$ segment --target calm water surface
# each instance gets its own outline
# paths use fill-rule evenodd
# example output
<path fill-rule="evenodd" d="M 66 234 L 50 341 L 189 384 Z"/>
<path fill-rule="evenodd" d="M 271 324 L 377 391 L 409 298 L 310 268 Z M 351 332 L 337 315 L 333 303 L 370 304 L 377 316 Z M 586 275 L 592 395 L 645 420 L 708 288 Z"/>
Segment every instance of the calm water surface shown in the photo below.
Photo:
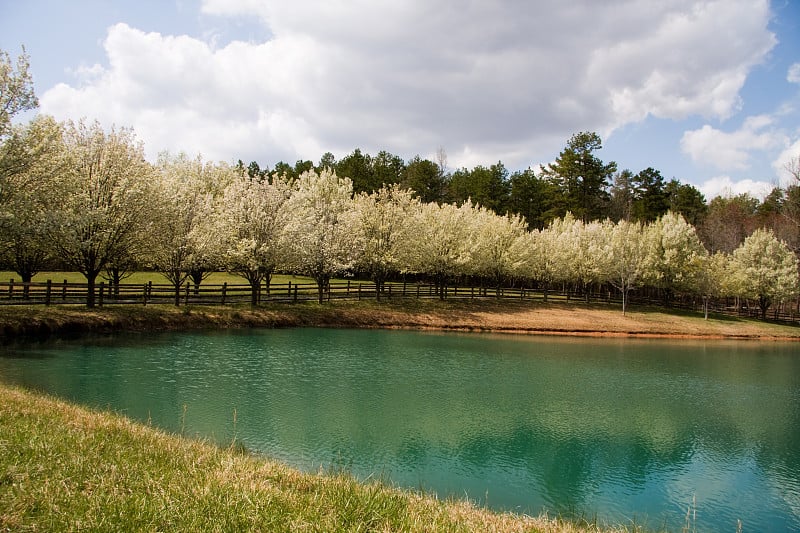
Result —
<path fill-rule="evenodd" d="M 696 498 L 697 530 L 734 531 L 740 518 L 746 531 L 798 531 L 800 522 L 800 345 L 787 343 L 680 342 L 551 338 L 382 331 L 304 329 L 155 335 L 20 345 L 0 348 L 0 380 L 43 390 L 89 406 L 107 407 L 176 432 L 204 436 L 225 444 L 235 437 L 246 446 L 303 469 L 344 468 L 359 477 L 378 476 L 399 485 L 475 500 L 492 508 L 537 514 L 543 510 L 615 523 L 643 523 L 681 529 L 688 505 Z"/>

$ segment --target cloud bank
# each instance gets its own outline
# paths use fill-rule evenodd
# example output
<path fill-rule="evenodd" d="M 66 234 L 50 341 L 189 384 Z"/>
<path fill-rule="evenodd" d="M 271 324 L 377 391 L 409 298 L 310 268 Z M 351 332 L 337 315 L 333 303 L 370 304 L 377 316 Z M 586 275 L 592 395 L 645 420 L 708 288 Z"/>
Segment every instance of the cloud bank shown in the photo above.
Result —
<path fill-rule="evenodd" d="M 58 84 L 40 97 L 42 111 L 61 119 L 98 118 L 103 124 L 132 125 L 151 156 L 161 150 L 199 152 L 211 159 L 275 162 L 319 157 L 325 150 L 341 156 L 358 147 L 372 153 L 384 148 L 403 157 L 432 155 L 440 145 L 448 151 L 451 167 L 502 160 L 509 168 L 523 168 L 552 156 L 575 131 L 594 130 L 606 137 L 619 127 L 651 117 L 679 119 L 694 115 L 720 120 L 732 116 L 741 106 L 739 93 L 750 70 L 764 59 L 777 41 L 768 28 L 770 9 L 766 0 L 682 0 L 660 3 L 626 0 L 610 2 L 545 0 L 537 2 L 384 1 L 343 3 L 313 0 L 278 2 L 206 0 L 201 7 L 207 17 L 257 17 L 272 36 L 267 42 L 231 42 L 223 45 L 188 36 L 146 33 L 122 23 L 109 27 L 104 43 L 108 63 L 83 70 L 75 84 Z M 693 156 L 703 143 L 723 139 L 727 152 L 714 155 L 713 162 L 727 160 L 736 168 L 747 164 L 747 142 L 768 143 L 754 123 L 741 139 L 728 138 L 711 129 L 690 132 L 686 150 Z"/>

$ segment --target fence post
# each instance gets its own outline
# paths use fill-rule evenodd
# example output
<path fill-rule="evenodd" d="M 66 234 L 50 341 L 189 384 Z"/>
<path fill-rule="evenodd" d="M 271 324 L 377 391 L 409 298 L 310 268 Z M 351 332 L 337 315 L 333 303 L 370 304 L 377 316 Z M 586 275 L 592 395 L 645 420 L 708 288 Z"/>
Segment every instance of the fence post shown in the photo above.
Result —
<path fill-rule="evenodd" d="M 298 289 L 296 285 L 295 284 L 294 291 L 293 301 L 296 303 L 298 298 Z"/>
<path fill-rule="evenodd" d="M 225 306 L 226 300 L 227 286 L 227 282 L 224 282 L 222 288 L 222 295 L 221 304 Z"/>
<path fill-rule="evenodd" d="M 189 303 L 190 294 L 191 282 L 187 281 L 186 285 L 185 294 L 185 305 L 188 305 Z"/>
<path fill-rule="evenodd" d="M 48 306 L 51 304 L 51 298 L 52 282 L 49 278 L 46 283 L 46 288 L 45 305 Z"/>
<path fill-rule="evenodd" d="M 419 299 L 420 297 L 420 286 L 421 285 L 417 284 L 416 293 L 416 298 Z"/>
<path fill-rule="evenodd" d="M 104 303 L 104 296 L 105 282 L 101 281 L 99 285 L 99 299 L 98 303 L 99 307 L 103 307 Z"/>
<path fill-rule="evenodd" d="M 346 295 L 349 300 L 350 293 L 350 290 L 351 282 L 349 279 L 347 282 L 347 290 Z"/>
<path fill-rule="evenodd" d="M 151 299 L 152 299 L 152 281 L 148 281 L 146 290 L 147 292 L 147 296 L 148 300 Z"/>
<path fill-rule="evenodd" d="M 14 282 L 14 278 L 10 279 L 9 284 L 8 295 L 9 299 L 12 298 L 13 294 Z"/>
<path fill-rule="evenodd" d="M 360 283 L 358 286 L 357 295 L 357 300 L 361 301 L 361 291 L 362 287 Z"/>
<path fill-rule="evenodd" d="M 292 283 L 290 280 L 288 283 L 287 296 L 290 296 L 291 298 L 292 292 Z"/>

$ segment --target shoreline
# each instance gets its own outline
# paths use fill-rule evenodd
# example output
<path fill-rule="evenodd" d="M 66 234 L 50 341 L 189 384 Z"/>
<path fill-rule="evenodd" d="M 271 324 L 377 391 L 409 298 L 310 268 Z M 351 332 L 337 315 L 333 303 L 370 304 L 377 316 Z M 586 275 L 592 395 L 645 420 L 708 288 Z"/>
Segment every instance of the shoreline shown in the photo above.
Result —
<path fill-rule="evenodd" d="M 767 336 L 737 335 L 689 334 L 669 333 L 633 332 L 615 332 L 596 330 L 573 330 L 527 329 L 495 328 L 488 329 L 471 327 L 421 327 L 389 326 L 387 327 L 378 327 L 374 329 L 386 329 L 416 331 L 430 331 L 499 334 L 571 337 L 604 338 L 658 339 L 691 340 L 716 340 L 795 342 L 800 341 L 800 337 L 765 335 Z"/>
<path fill-rule="evenodd" d="M 520 302 L 507 300 L 473 301 L 402 300 L 377 302 L 371 300 L 292 304 L 275 304 L 256 307 L 244 306 L 175 306 L 108 305 L 102 308 L 88 309 L 82 306 L 16 306 L 0 307 L 0 342 L 100 334 L 226 329 L 312 327 L 403 330 L 608 338 L 800 342 L 800 326 L 774 323 L 747 318 L 715 317 L 705 320 L 695 314 L 666 309 L 645 309 L 631 311 L 624 316 L 614 306 L 571 303 Z"/>

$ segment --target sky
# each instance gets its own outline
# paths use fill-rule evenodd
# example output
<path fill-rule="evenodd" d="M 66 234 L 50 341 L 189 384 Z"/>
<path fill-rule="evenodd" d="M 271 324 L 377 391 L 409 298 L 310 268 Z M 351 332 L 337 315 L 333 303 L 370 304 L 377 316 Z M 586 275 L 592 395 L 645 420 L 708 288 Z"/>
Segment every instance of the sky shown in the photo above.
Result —
<path fill-rule="evenodd" d="M 449 170 L 501 162 L 512 172 L 553 162 L 575 132 L 594 131 L 602 137 L 603 147 L 596 155 L 634 173 L 648 167 L 699 188 L 708 199 L 747 192 L 758 197 L 790 182 L 784 165 L 800 155 L 800 2 L 796 0 L 534 0 L 291 0 L 0 0 L 0 48 L 15 57 L 27 49 L 41 111 L 62 120 L 97 120 L 105 127 L 132 127 L 153 162 L 160 151 L 201 155 L 207 160 L 258 162 L 262 167 L 308 159 L 317 162 L 326 151 L 340 159 L 357 148 L 372 155 L 383 149 L 408 160 L 417 155 L 433 159 L 441 147 L 446 153 Z"/>

